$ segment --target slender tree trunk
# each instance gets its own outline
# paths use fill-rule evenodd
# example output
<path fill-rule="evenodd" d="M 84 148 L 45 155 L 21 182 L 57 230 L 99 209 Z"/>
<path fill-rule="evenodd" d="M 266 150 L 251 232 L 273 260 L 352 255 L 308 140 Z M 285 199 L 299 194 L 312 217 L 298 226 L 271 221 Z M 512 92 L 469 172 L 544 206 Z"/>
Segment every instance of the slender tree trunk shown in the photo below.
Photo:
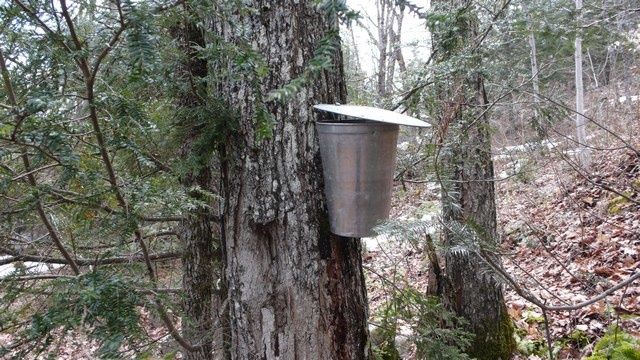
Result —
<path fill-rule="evenodd" d="M 395 72 L 396 57 L 395 56 L 395 46 L 396 34 L 393 28 L 393 19 L 389 31 L 389 37 L 390 41 L 389 48 L 389 53 L 387 57 L 388 61 L 387 62 L 386 78 L 385 93 L 388 94 L 393 93 L 394 88 Z"/>
<path fill-rule="evenodd" d="M 537 108 L 539 105 L 539 94 L 540 90 L 539 85 L 539 71 L 537 61 L 537 55 L 535 34 L 532 30 L 529 35 L 529 42 L 531 54 L 531 60 L 532 82 L 534 94 L 533 98 L 534 100 L 534 107 L 535 115 L 537 118 Z"/>
<path fill-rule="evenodd" d="M 406 66 L 401 49 L 401 36 L 404 13 L 403 9 L 398 9 L 393 5 L 390 10 L 392 13 L 391 22 L 388 26 L 389 31 L 389 50 L 386 79 L 387 83 L 386 88 L 386 93 L 391 93 L 394 91 L 395 69 L 396 62 L 398 63 L 398 67 L 401 73 L 406 72 Z"/>
<path fill-rule="evenodd" d="M 362 66 L 361 64 L 359 51 L 355 38 L 354 32 L 353 30 L 354 26 L 349 26 L 349 31 L 351 39 L 352 51 L 354 55 L 355 65 L 357 75 L 362 73 Z"/>
<path fill-rule="evenodd" d="M 250 77 L 229 79 L 221 87 L 221 91 L 227 94 L 239 118 L 237 134 L 228 140 L 222 158 L 225 204 L 224 226 L 229 294 L 231 345 L 232 359 L 368 359 L 367 302 L 361 259 L 361 245 L 358 239 L 340 237 L 330 234 L 323 192 L 322 175 L 312 105 L 319 103 L 345 103 L 346 95 L 340 55 L 336 58 L 334 71 L 324 73 L 285 103 L 268 103 L 266 109 L 273 118 L 273 130 L 270 138 L 260 138 L 256 131 L 256 112 L 261 106 L 260 95 L 281 87 L 302 73 L 327 30 L 337 28 L 337 23 L 332 23 L 310 2 L 267 2 L 252 0 L 244 3 L 258 11 L 249 15 L 234 15 L 229 23 L 221 24 L 217 31 L 227 42 L 236 43 L 246 41 L 257 54 L 262 54 L 270 72 L 258 86 Z"/>
<path fill-rule="evenodd" d="M 532 125 L 537 133 L 539 140 L 543 140 L 546 136 L 546 132 L 543 124 L 541 123 L 538 110 L 540 104 L 539 93 L 540 95 L 539 78 L 539 71 L 537 59 L 536 39 L 530 14 L 529 14 L 526 2 L 523 2 L 524 9 L 527 13 L 527 17 L 529 24 L 529 34 L 528 38 L 530 50 L 530 56 L 531 70 L 533 93 L 533 100 L 534 104 Z"/>
<path fill-rule="evenodd" d="M 377 9 L 378 43 L 378 52 L 379 56 L 378 60 L 377 77 L 377 91 L 379 96 L 381 97 L 386 96 L 388 51 L 389 35 L 389 25 L 388 23 L 390 19 L 388 15 L 388 9 L 389 7 L 388 0 L 378 0 L 376 3 Z"/>
<path fill-rule="evenodd" d="M 590 165 L 591 160 L 589 148 L 587 147 L 586 132 L 586 124 L 587 120 L 584 116 L 584 94 L 583 81 L 582 58 L 582 38 L 580 28 L 578 30 L 575 41 L 575 76 L 576 98 L 576 113 L 575 117 L 577 140 L 578 144 L 576 152 L 577 157 L 580 164 L 583 169 L 588 169 Z M 577 14 L 577 23 L 579 28 L 582 24 L 581 18 L 582 6 L 582 0 L 575 0 Z"/>
<path fill-rule="evenodd" d="M 398 25 L 395 36 L 394 45 L 393 43 L 394 49 L 395 60 L 397 61 L 400 72 L 403 74 L 405 73 L 407 69 L 405 60 L 402 51 L 402 45 L 401 40 L 402 28 L 404 17 L 404 6 L 400 6 L 397 23 Z"/>
<path fill-rule="evenodd" d="M 609 45 L 607 48 L 607 53 L 603 67 L 602 74 L 603 72 L 604 80 L 603 85 L 605 86 L 609 85 L 611 77 L 612 77 L 615 65 L 615 60 L 616 56 L 615 53 L 615 49 L 613 45 Z"/>
<path fill-rule="evenodd" d="M 221 266 L 215 267 L 214 263 L 220 265 L 221 259 L 215 260 L 215 242 L 210 221 L 211 215 L 209 208 L 199 207 L 186 215 L 186 219 L 180 224 L 179 232 L 183 245 L 183 288 L 184 292 L 182 325 L 183 337 L 193 345 L 204 344 L 199 350 L 185 353 L 185 359 L 192 360 L 212 359 L 214 339 L 220 346 L 221 331 L 214 331 L 214 284 L 221 274 Z M 194 23 L 187 20 L 172 31 L 177 39 L 184 54 L 184 60 L 177 69 L 178 75 L 185 89 L 177 95 L 178 114 L 177 123 L 183 133 L 183 144 L 180 149 L 180 155 L 182 159 L 198 158 L 197 165 L 189 168 L 181 178 L 181 182 L 185 188 L 199 187 L 204 190 L 212 188 L 212 173 L 210 165 L 200 154 L 194 153 L 194 143 L 199 131 L 199 125 L 193 118 L 195 113 L 205 106 L 203 93 L 207 89 L 204 80 L 207 75 L 207 62 L 197 56 L 193 46 L 204 46 L 204 34 Z M 191 191 L 189 195 L 196 200 L 205 201 L 199 191 Z M 221 301 L 216 294 L 215 302 L 218 306 Z"/>
<path fill-rule="evenodd" d="M 490 251 L 496 247 L 496 216 L 493 163 L 491 157 L 491 132 L 487 111 L 488 103 L 480 68 L 480 57 L 467 53 L 469 62 L 449 75 L 451 80 L 440 89 L 442 105 L 440 112 L 440 136 L 443 146 L 440 152 L 442 188 L 442 210 L 444 242 L 446 246 L 444 297 L 445 304 L 468 322 L 468 328 L 475 336 L 472 346 L 468 350 L 469 355 L 480 360 L 509 359 L 514 348 L 513 327 L 504 302 L 501 284 L 492 276 L 483 258 L 487 258 L 499 266 L 500 260 Z M 471 39 L 477 39 L 478 28 L 477 19 L 470 13 L 463 13 L 457 10 L 474 11 L 469 0 L 454 1 L 456 8 L 449 8 L 451 1 L 440 1 L 435 5 L 461 17 L 456 23 L 461 25 L 461 33 L 454 35 L 468 41 L 453 46 L 440 42 L 443 36 L 449 35 L 446 29 L 435 29 L 434 34 L 434 45 L 439 52 L 438 61 L 446 61 L 472 48 Z"/>
<path fill-rule="evenodd" d="M 599 83 L 597 74 L 594 66 L 592 57 L 589 49 L 587 47 L 587 58 L 588 56 L 591 71 L 594 81 L 594 87 L 597 88 L 599 87 Z"/>

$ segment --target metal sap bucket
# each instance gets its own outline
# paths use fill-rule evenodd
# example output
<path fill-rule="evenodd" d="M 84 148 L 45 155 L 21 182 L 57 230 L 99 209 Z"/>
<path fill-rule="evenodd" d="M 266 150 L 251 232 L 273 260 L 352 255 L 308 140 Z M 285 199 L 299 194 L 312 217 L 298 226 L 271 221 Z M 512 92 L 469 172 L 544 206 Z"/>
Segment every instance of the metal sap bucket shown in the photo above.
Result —
<path fill-rule="evenodd" d="M 330 226 L 332 233 L 348 237 L 364 237 L 372 235 L 372 230 L 375 225 L 389 217 L 394 173 L 395 169 L 397 141 L 400 125 L 427 127 L 429 125 L 417 119 L 386 110 L 360 106 L 322 104 L 314 107 L 331 115 L 331 119 L 316 122 L 316 128 L 318 132 Z"/>
<path fill-rule="evenodd" d="M 371 235 L 371 229 L 381 220 L 387 219 L 389 215 L 396 156 L 397 139 L 399 131 L 399 125 L 380 123 L 348 122 L 317 122 L 317 129 L 319 137 L 325 184 L 325 192 L 329 212 L 331 232 L 348 237 L 363 237 Z"/>

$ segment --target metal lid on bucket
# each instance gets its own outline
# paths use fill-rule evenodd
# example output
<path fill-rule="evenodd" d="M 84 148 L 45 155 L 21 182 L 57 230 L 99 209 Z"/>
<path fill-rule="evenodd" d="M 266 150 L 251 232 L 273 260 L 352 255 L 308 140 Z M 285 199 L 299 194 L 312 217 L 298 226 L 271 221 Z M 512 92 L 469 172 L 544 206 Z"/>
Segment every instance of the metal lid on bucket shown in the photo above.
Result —
<path fill-rule="evenodd" d="M 425 128 L 432 126 L 429 124 L 416 118 L 392 111 L 367 106 L 351 105 L 318 104 L 313 107 L 318 110 L 346 116 L 367 120 L 392 124 Z"/>

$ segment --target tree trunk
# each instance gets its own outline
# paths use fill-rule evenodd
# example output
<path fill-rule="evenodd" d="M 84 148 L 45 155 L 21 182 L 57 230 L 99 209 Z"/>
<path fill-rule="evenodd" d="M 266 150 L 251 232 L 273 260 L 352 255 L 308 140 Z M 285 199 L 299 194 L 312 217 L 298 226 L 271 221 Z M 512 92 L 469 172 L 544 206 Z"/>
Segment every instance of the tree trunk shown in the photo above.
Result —
<path fill-rule="evenodd" d="M 362 67 L 360 59 L 359 50 L 357 46 L 353 29 L 354 29 L 354 26 L 350 26 L 348 29 L 351 39 L 351 44 L 350 46 L 352 49 L 353 54 L 355 62 L 355 68 L 356 72 L 359 76 L 362 72 Z"/>
<path fill-rule="evenodd" d="M 401 6 L 398 10 L 394 5 L 388 10 L 392 13 L 390 25 L 388 23 L 389 53 L 387 60 L 387 70 L 386 79 L 387 83 L 386 88 L 386 93 L 393 93 L 395 84 L 395 66 L 397 61 L 401 75 L 406 71 L 406 66 L 401 49 L 401 37 L 404 14 L 404 10 Z"/>
<path fill-rule="evenodd" d="M 213 358 L 213 345 L 215 336 L 213 311 L 214 295 L 214 283 L 219 279 L 221 266 L 214 267 L 214 263 L 221 264 L 221 258 L 215 259 L 214 239 L 210 221 L 211 215 L 209 208 L 200 207 L 193 210 L 180 225 L 179 234 L 183 244 L 183 288 L 184 292 L 182 326 L 183 337 L 193 345 L 203 344 L 197 351 L 185 351 L 185 360 L 204 360 Z M 181 159 L 199 159 L 194 161 L 197 165 L 188 168 L 180 180 L 183 186 L 188 189 L 196 186 L 206 190 L 210 189 L 212 184 L 212 171 L 206 157 L 196 153 L 194 147 L 200 126 L 193 115 L 205 106 L 203 94 L 206 89 L 204 79 L 207 75 L 207 60 L 199 59 L 193 45 L 204 46 L 204 36 L 202 30 L 188 20 L 173 29 L 174 36 L 179 41 L 179 45 L 185 56 L 177 70 L 177 74 L 185 89 L 176 95 L 178 108 L 177 123 L 183 133 L 183 144 L 179 151 Z M 204 201 L 202 194 L 197 191 L 190 191 L 189 196 L 197 200 Z M 216 342 L 221 343 L 220 335 L 222 331 L 217 331 Z M 216 303 L 220 304 L 220 299 L 216 298 Z"/>
<path fill-rule="evenodd" d="M 523 3 L 525 12 L 527 12 L 527 19 L 529 23 L 529 34 L 528 38 L 530 50 L 530 58 L 533 93 L 533 100 L 534 104 L 533 111 L 533 119 L 532 124 L 534 129 L 537 133 L 539 140 L 543 140 L 546 136 L 546 131 L 539 115 L 538 110 L 540 104 L 539 93 L 540 95 L 539 80 L 539 71 L 537 57 L 536 40 L 531 17 L 526 2 Z"/>
<path fill-rule="evenodd" d="M 220 87 L 238 115 L 237 133 L 226 142 L 222 160 L 225 201 L 224 226 L 229 294 L 231 345 L 232 359 L 368 359 L 367 303 L 359 239 L 340 237 L 330 234 L 324 198 L 321 167 L 312 109 L 312 105 L 319 103 L 344 103 L 346 98 L 340 52 L 332 72 L 324 72 L 285 103 L 267 103 L 267 110 L 274 121 L 270 138 L 261 138 L 257 132 L 255 120 L 261 105 L 261 95 L 281 87 L 302 73 L 328 29 L 337 29 L 337 23 L 332 23 L 310 2 L 266 2 L 255 0 L 244 3 L 257 11 L 233 16 L 228 23 L 220 24 L 217 31 L 227 42 L 236 44 L 246 41 L 256 53 L 262 55 L 270 71 L 258 85 L 249 77 L 226 79 Z"/>
<path fill-rule="evenodd" d="M 464 64 L 458 64 L 459 68 L 448 74 L 451 80 L 439 91 L 442 103 L 440 111 L 440 135 L 442 146 L 439 155 L 442 164 L 440 175 L 442 182 L 442 211 L 444 242 L 446 246 L 445 265 L 444 303 L 468 322 L 468 328 L 475 336 L 472 345 L 467 351 L 469 355 L 480 360 L 509 359 L 514 348 L 513 327 L 505 305 L 501 285 L 492 275 L 482 258 L 487 258 L 499 266 L 499 259 L 490 252 L 496 245 L 496 216 L 493 163 L 491 157 L 491 132 L 487 111 L 488 104 L 480 68 L 480 57 L 466 52 L 469 62 Z M 453 44 L 443 37 L 452 35 L 446 29 L 435 29 L 433 42 L 439 54 L 437 61 L 444 62 L 475 47 L 469 40 L 477 39 L 478 25 L 475 17 L 467 12 L 473 9 L 468 0 L 455 1 L 457 8 L 449 8 L 449 1 L 441 1 L 436 5 L 460 18 L 455 20 L 461 30 L 453 36 L 465 40 Z"/>
<path fill-rule="evenodd" d="M 384 97 L 386 94 L 388 62 L 388 54 L 389 30 L 392 25 L 388 23 L 392 19 L 389 15 L 389 9 L 390 5 L 387 0 L 378 0 L 376 3 L 377 10 L 378 44 L 378 52 L 379 56 L 378 60 L 377 77 L 377 92 L 380 97 Z"/>
<path fill-rule="evenodd" d="M 583 81 L 582 58 L 582 39 L 581 32 L 579 29 L 575 41 L 575 75 L 576 97 L 576 116 L 575 116 L 577 140 L 578 145 L 576 152 L 577 158 L 581 167 L 586 170 L 590 167 L 591 160 L 589 148 L 587 147 L 586 132 L 586 119 L 584 116 L 584 94 Z M 578 27 L 582 25 L 581 17 L 582 7 L 582 0 L 575 0 Z"/>
<path fill-rule="evenodd" d="M 401 40 L 402 28 L 404 17 L 404 6 L 401 5 L 399 8 L 398 18 L 397 23 L 398 25 L 394 42 L 394 48 L 395 60 L 397 61 L 399 68 L 401 74 L 404 75 L 407 70 L 406 63 L 402 51 L 402 45 Z"/>

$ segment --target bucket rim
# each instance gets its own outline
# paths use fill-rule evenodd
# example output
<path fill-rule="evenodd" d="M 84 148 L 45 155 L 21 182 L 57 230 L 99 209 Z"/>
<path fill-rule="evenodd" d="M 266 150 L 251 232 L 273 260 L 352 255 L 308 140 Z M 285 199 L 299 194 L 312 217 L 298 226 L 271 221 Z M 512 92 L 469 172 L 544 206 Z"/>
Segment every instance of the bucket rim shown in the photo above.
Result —
<path fill-rule="evenodd" d="M 321 120 L 323 121 L 316 121 L 316 124 L 322 125 L 339 126 L 367 126 L 390 127 L 399 127 L 399 125 L 397 124 L 384 123 L 368 120 L 370 121 L 360 120 L 355 120 L 333 121 L 327 121 Z"/>
<path fill-rule="evenodd" d="M 321 112 L 337 115 L 383 123 L 400 125 L 426 128 L 431 127 L 431 125 L 419 119 L 400 113 L 384 109 L 367 106 L 355 105 L 325 104 L 318 104 L 313 106 L 314 109 Z"/>

